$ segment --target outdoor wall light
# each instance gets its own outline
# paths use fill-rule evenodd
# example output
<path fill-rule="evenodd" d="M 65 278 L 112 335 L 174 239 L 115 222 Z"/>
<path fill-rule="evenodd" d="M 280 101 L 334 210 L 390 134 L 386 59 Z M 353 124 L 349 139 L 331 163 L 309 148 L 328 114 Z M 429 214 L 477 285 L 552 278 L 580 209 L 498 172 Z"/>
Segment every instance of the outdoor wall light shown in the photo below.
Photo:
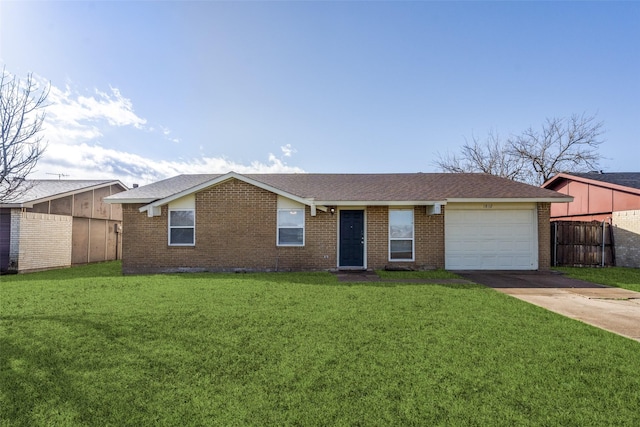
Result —
<path fill-rule="evenodd" d="M 335 214 L 335 207 L 331 207 L 330 210 L 330 214 L 333 215 Z"/>

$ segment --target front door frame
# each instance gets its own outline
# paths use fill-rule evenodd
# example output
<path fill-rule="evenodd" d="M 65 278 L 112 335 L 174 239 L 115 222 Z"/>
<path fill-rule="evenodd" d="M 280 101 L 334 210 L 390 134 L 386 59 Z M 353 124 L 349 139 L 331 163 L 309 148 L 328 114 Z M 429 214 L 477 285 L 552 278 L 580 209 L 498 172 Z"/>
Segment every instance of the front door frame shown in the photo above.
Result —
<path fill-rule="evenodd" d="M 337 268 L 343 270 L 367 270 L 367 224 L 366 209 L 363 207 L 345 207 L 338 210 L 337 245 Z M 345 266 L 341 265 L 341 256 L 340 252 L 341 242 L 341 237 L 340 233 L 341 231 L 342 211 L 362 211 L 363 217 L 363 229 L 362 264 L 361 266 Z"/>

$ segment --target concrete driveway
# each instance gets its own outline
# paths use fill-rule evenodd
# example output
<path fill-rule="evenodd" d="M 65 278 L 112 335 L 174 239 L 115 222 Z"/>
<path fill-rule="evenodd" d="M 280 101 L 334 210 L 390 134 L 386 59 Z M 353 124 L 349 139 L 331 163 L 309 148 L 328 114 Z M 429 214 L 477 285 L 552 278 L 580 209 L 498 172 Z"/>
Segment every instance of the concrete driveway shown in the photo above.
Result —
<path fill-rule="evenodd" d="M 519 271 L 462 271 L 457 273 L 466 279 L 495 289 L 506 294 L 563 315 L 629 338 L 640 341 L 640 293 L 618 288 L 610 287 L 569 278 L 557 272 Z"/>

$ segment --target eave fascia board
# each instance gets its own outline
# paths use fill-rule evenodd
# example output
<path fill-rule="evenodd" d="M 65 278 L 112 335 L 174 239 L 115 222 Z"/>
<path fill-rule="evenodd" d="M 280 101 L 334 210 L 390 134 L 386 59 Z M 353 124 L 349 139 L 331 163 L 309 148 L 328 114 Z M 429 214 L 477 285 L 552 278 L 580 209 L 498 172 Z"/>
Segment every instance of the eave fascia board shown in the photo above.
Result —
<path fill-rule="evenodd" d="M 184 190 L 167 197 L 153 201 L 147 205 L 140 208 L 139 210 L 141 213 L 147 211 L 151 214 L 151 209 L 160 207 L 180 198 L 219 184 L 234 178 L 249 184 L 273 193 L 290 199 L 313 208 L 314 206 L 321 210 L 326 211 L 326 208 L 318 206 L 313 199 L 309 199 L 297 196 L 261 182 L 242 175 L 235 172 L 230 172 L 198 185 Z"/>
<path fill-rule="evenodd" d="M 557 181 L 565 180 L 570 181 L 574 181 L 592 185 L 603 188 L 605 188 L 619 191 L 632 194 L 640 195 L 640 189 L 638 189 L 618 184 L 610 183 L 603 181 L 582 177 L 564 173 L 561 173 L 544 182 L 541 187 L 546 188 Z"/>
<path fill-rule="evenodd" d="M 566 197 L 542 198 L 451 198 L 447 199 L 449 203 L 511 203 L 540 202 L 559 203 L 572 202 L 574 198 L 571 195 Z"/>
<path fill-rule="evenodd" d="M 406 201 L 382 201 L 378 200 L 364 201 L 360 200 L 356 201 L 333 201 L 329 200 L 325 201 L 317 201 L 318 205 L 329 206 L 432 206 L 437 204 L 442 205 L 447 205 L 447 200 L 419 201 L 412 200 Z"/>
<path fill-rule="evenodd" d="M 108 201 L 107 198 L 106 198 L 102 200 L 106 203 L 115 204 L 148 204 L 152 202 L 157 199 L 149 198 L 109 198 Z"/>
<path fill-rule="evenodd" d="M 570 176 L 563 173 L 560 173 L 550 178 L 546 181 L 539 187 L 543 188 L 547 188 L 548 190 L 549 185 L 558 181 L 562 179 L 566 179 Z M 571 177 L 574 178 L 579 178 L 577 177 Z"/>

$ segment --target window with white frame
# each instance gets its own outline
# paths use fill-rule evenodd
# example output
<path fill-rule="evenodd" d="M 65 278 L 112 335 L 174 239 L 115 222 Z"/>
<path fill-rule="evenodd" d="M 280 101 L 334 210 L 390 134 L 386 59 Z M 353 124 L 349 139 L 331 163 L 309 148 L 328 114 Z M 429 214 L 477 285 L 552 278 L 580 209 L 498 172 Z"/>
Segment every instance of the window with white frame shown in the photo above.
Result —
<path fill-rule="evenodd" d="M 391 209 L 389 212 L 389 261 L 414 261 L 414 213 L 413 209 Z"/>
<path fill-rule="evenodd" d="M 178 246 L 193 246 L 195 243 L 195 209 L 173 209 L 169 211 L 169 245 Z"/>
<path fill-rule="evenodd" d="M 294 208 L 296 209 L 278 209 L 277 218 L 277 246 L 304 246 L 304 232 L 305 228 L 304 209 Z"/>

